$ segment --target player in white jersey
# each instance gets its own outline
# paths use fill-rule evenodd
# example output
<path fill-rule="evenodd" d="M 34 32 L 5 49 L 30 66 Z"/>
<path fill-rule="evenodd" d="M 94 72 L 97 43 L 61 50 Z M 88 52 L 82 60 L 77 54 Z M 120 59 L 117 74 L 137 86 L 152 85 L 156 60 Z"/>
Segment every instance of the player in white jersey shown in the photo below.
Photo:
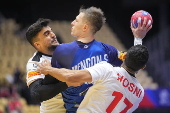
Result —
<path fill-rule="evenodd" d="M 38 72 L 36 63 L 38 62 L 42 62 L 44 59 L 45 58 L 49 59 L 51 62 L 52 55 L 54 51 L 54 50 L 57 46 L 59 44 L 55 35 L 52 30 L 48 25 L 50 21 L 49 19 L 43 19 L 41 18 L 38 20 L 33 24 L 29 27 L 26 33 L 26 37 L 29 43 L 37 50 L 32 57 L 28 60 L 26 68 L 27 68 L 27 75 L 26 80 L 28 88 L 29 86 L 31 96 L 33 101 L 38 102 L 36 103 L 41 103 L 40 110 L 41 113 L 65 113 L 65 109 L 63 105 L 64 105 L 62 97 L 60 92 L 64 90 L 68 87 L 66 83 L 60 81 L 48 75 L 45 76 L 45 75 Z"/>
<path fill-rule="evenodd" d="M 92 82 L 94 82 L 94 86 L 91 87 L 80 105 L 78 109 L 78 113 L 127 113 L 131 113 L 135 110 L 136 110 L 144 95 L 144 90 L 136 78 L 123 67 L 114 67 L 110 64 L 105 62 L 102 62 L 97 65 L 89 69 L 87 69 L 90 73 L 92 76 Z"/>
<path fill-rule="evenodd" d="M 62 81 L 67 82 L 67 81 L 72 82 L 81 82 L 79 83 L 88 82 L 92 82 L 94 85 L 90 87 L 85 96 L 77 111 L 77 113 L 131 113 L 137 109 L 139 104 L 142 100 L 144 95 L 144 90 L 137 79 L 136 79 L 135 75 L 139 70 L 144 68 L 148 60 L 149 56 L 149 55 L 148 51 L 146 47 L 142 45 L 135 45 L 137 46 L 132 46 L 127 52 L 126 57 L 121 66 L 122 67 L 115 67 L 112 65 L 104 61 L 95 65 L 92 67 L 81 70 L 70 70 L 62 68 L 63 69 L 59 69 L 51 67 L 48 60 L 46 60 L 40 64 L 37 64 L 40 68 L 37 69 L 42 72 L 47 74 L 47 73 L 56 78 Z M 46 70 L 41 70 L 43 66 L 46 66 Z"/>
<path fill-rule="evenodd" d="M 49 55 L 47 55 L 37 51 L 38 52 L 35 52 L 32 58 L 30 58 L 27 64 L 27 81 L 28 87 L 32 80 L 33 81 L 40 79 L 44 79 L 45 77 L 45 75 L 43 74 L 38 73 L 37 71 L 37 67 L 36 62 L 42 62 L 45 58 L 50 60 L 51 62 L 51 56 Z M 41 102 L 40 111 L 40 113 L 52 113 L 56 112 L 63 113 L 65 112 L 65 108 L 63 107 L 64 103 L 60 92 L 59 94 L 52 98 L 48 100 Z M 57 86 L 56 84 L 55 85 L 51 85 L 53 88 L 53 86 Z"/>

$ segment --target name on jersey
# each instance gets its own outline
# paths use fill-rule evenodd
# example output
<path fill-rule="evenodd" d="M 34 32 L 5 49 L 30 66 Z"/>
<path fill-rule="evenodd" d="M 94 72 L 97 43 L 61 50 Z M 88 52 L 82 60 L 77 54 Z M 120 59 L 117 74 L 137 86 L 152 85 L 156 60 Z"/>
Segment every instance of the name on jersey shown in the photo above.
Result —
<path fill-rule="evenodd" d="M 118 76 L 117 80 L 123 84 L 121 85 L 129 90 L 127 91 L 129 91 L 137 97 L 140 98 L 141 94 L 142 94 L 142 90 L 137 87 L 134 83 L 130 83 L 128 79 L 118 73 L 117 76 Z"/>
<path fill-rule="evenodd" d="M 104 61 L 108 61 L 108 55 L 106 54 L 102 55 L 93 56 L 91 57 L 81 61 L 76 65 L 72 67 L 72 70 L 78 70 L 87 68 L 92 66 L 104 60 Z"/>
<path fill-rule="evenodd" d="M 27 76 L 28 74 L 28 78 L 39 75 L 41 75 L 41 73 L 37 71 L 30 71 L 32 72 L 28 72 Z"/>

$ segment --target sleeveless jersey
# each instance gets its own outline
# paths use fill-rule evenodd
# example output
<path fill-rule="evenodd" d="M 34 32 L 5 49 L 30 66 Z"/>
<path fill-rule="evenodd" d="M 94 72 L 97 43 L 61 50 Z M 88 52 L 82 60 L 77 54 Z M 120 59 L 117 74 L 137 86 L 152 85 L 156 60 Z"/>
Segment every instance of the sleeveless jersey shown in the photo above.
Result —
<path fill-rule="evenodd" d="M 74 41 L 70 43 L 61 44 L 57 46 L 52 57 L 52 65 L 53 67 L 64 68 L 75 70 L 79 70 L 87 68 L 92 66 L 102 61 L 106 61 L 119 67 L 122 62 L 119 58 L 118 60 L 118 50 L 112 46 L 104 43 L 93 40 L 92 42 L 88 43 L 83 43 L 76 41 Z M 64 91 L 62 93 L 65 104 L 65 106 L 68 112 L 73 112 L 75 113 L 79 105 L 83 99 L 85 94 L 90 86 L 92 86 L 92 84 L 87 84 L 87 83 L 77 87 L 69 87 Z"/>

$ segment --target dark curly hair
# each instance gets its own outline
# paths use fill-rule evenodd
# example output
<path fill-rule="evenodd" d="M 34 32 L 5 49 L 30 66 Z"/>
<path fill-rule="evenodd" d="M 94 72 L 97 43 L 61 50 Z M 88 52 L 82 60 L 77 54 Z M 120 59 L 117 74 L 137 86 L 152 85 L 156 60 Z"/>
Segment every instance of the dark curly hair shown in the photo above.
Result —
<path fill-rule="evenodd" d="M 47 19 L 39 18 L 36 22 L 29 27 L 26 33 L 26 38 L 30 44 L 34 47 L 33 43 L 37 40 L 36 37 L 36 36 L 42 29 L 44 27 L 48 26 L 48 25 L 51 20 L 49 19 Z"/>
<path fill-rule="evenodd" d="M 127 52 L 126 57 L 124 62 L 127 67 L 133 71 L 137 71 L 146 65 L 147 62 L 149 58 L 149 55 L 147 47 L 143 45 L 135 45 L 137 46 L 132 46 Z"/>

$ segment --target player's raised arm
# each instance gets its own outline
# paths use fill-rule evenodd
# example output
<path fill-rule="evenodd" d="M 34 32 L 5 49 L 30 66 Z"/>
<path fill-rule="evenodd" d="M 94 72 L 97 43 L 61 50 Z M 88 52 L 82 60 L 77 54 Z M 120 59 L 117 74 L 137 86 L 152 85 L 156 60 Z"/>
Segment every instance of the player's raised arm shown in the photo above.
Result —
<path fill-rule="evenodd" d="M 132 31 L 134 38 L 134 45 L 141 44 L 142 44 L 142 40 L 146 35 L 151 28 L 152 28 L 153 20 L 151 15 L 147 12 L 143 10 L 139 10 L 141 11 L 136 11 L 131 17 L 131 23 L 130 27 Z"/>
<path fill-rule="evenodd" d="M 131 17 L 131 20 L 130 27 L 132 31 L 134 38 L 134 45 L 136 45 L 141 44 L 142 46 L 142 40 L 146 35 L 148 32 L 152 27 L 153 21 L 152 17 L 147 11 L 141 10 L 140 11 L 136 11 Z M 123 61 L 124 60 L 126 55 L 125 56 L 126 52 L 123 52 L 119 51 L 118 58 Z"/>

